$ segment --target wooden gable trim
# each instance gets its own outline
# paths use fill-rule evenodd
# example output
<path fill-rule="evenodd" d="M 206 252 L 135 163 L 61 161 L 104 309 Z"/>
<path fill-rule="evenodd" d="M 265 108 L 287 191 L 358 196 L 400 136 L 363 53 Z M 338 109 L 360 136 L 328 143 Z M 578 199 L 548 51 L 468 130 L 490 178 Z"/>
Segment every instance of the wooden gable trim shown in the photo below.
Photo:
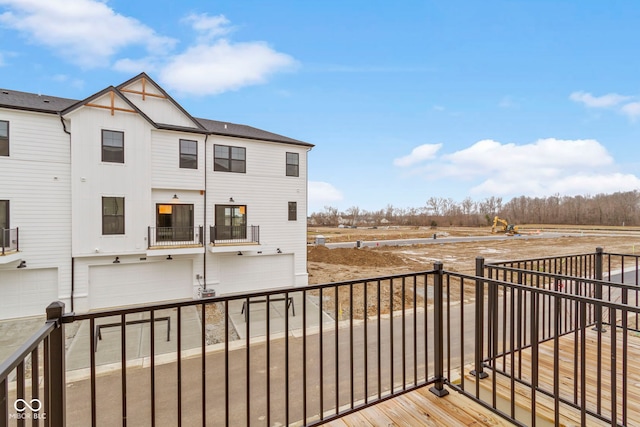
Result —
<path fill-rule="evenodd" d="M 119 111 L 133 113 L 138 113 L 135 110 L 118 107 L 115 106 L 115 94 L 113 90 L 109 92 L 110 96 L 110 106 L 103 105 L 91 103 L 86 103 L 85 106 L 96 108 L 106 109 L 110 110 L 112 116 L 114 116 L 115 111 Z"/>
<path fill-rule="evenodd" d="M 142 87 L 142 91 L 135 90 L 131 89 L 120 89 L 121 92 L 133 93 L 134 94 L 142 95 L 142 100 L 144 101 L 146 100 L 146 96 L 155 97 L 165 99 L 167 99 L 167 97 L 161 94 L 157 94 L 151 93 L 146 91 L 146 87 L 147 79 L 144 77 L 141 78 Z"/>

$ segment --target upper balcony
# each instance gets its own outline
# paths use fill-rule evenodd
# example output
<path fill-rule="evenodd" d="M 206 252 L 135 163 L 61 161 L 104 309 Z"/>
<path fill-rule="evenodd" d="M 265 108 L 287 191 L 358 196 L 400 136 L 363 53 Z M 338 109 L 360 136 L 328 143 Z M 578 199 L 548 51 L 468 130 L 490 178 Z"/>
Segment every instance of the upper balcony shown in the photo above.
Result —
<path fill-rule="evenodd" d="M 247 249 L 247 246 L 253 246 L 253 250 L 260 245 L 260 226 L 210 226 L 210 252 L 229 252 Z"/>
<path fill-rule="evenodd" d="M 4 264 L 22 259 L 19 251 L 19 228 L 14 228 L 12 229 L 0 229 L 0 264 Z"/>
<path fill-rule="evenodd" d="M 148 233 L 147 240 L 148 242 L 147 255 L 152 256 L 156 255 L 161 256 L 175 254 L 191 254 L 202 253 L 204 249 L 204 229 L 201 225 L 197 227 L 148 227 Z"/>

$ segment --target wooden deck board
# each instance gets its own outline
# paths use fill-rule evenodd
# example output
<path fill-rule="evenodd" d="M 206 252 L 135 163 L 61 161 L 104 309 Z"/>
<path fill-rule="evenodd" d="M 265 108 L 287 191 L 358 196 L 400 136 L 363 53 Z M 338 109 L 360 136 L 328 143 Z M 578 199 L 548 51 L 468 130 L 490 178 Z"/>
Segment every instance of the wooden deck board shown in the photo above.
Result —
<path fill-rule="evenodd" d="M 640 338 L 637 333 L 628 332 L 627 353 L 625 360 L 622 350 L 623 337 L 620 327 L 616 332 L 616 390 L 612 390 L 611 372 L 612 362 L 611 329 L 601 335 L 600 353 L 601 357 L 600 387 L 598 387 L 598 372 L 597 368 L 598 352 L 598 333 L 590 328 L 586 331 L 584 343 L 585 357 L 585 387 L 582 391 L 580 368 L 575 369 L 576 347 L 576 334 L 565 335 L 559 339 L 559 381 L 560 397 L 580 405 L 583 392 L 587 409 L 597 413 L 599 398 L 601 415 L 610 419 L 612 412 L 612 395 L 616 395 L 616 413 L 618 422 L 622 423 L 622 412 L 626 409 L 628 425 L 640 425 L 640 364 L 632 362 L 640 359 Z M 538 388 L 553 392 L 554 380 L 554 341 L 549 341 L 538 345 Z M 532 349 L 514 353 L 513 361 L 510 355 L 496 361 L 497 369 L 510 373 L 513 362 L 515 375 L 525 381 L 532 382 Z M 507 375 L 496 375 L 497 394 L 502 400 L 511 401 L 511 387 L 515 384 L 516 405 L 521 409 L 532 407 L 532 392 L 530 388 L 519 383 L 513 383 Z M 553 423 L 555 416 L 555 408 L 553 399 L 541 393 L 535 393 L 536 412 L 539 417 Z M 581 416 L 580 411 L 567 405 L 561 405 L 561 422 L 565 425 L 580 425 Z M 465 374 L 465 388 L 471 392 L 475 392 L 475 377 Z M 479 382 L 484 390 L 489 390 L 492 386 L 492 376 Z M 588 415 L 589 424 L 597 425 L 610 425 Z M 626 403 L 623 398 L 623 372 L 627 382 L 627 390 Z M 577 343 L 578 365 L 580 364 L 581 342 L 578 334 Z M 488 374 L 493 375 L 492 370 L 486 370 Z M 627 360 L 624 373 L 622 367 Z"/>
<path fill-rule="evenodd" d="M 366 408 L 337 420 L 323 424 L 330 427 L 359 426 L 365 427 L 374 426 L 414 427 L 418 425 L 428 427 L 451 426 L 512 426 L 513 424 L 502 418 L 465 396 L 450 389 L 447 396 L 440 398 L 431 393 L 427 386 Z"/>
<path fill-rule="evenodd" d="M 560 396 L 568 401 L 580 404 L 583 392 L 588 410 L 596 412 L 599 404 L 601 415 L 606 418 L 611 416 L 612 395 L 616 396 L 616 413 L 618 422 L 622 424 L 622 412 L 626 411 L 628 425 L 640 425 L 640 363 L 634 363 L 640 360 L 640 333 L 627 332 L 627 355 L 622 352 L 623 336 L 620 327 L 616 331 L 615 365 L 611 365 L 613 358 L 611 335 L 613 331 L 609 325 L 609 330 L 601 335 L 600 350 L 601 375 L 599 388 L 597 367 L 598 353 L 598 333 L 590 328 L 586 330 L 584 343 L 585 359 L 585 386 L 583 391 L 581 385 L 580 358 L 581 350 L 581 335 L 569 334 L 559 338 L 559 382 Z M 430 392 L 428 387 L 423 387 L 325 424 L 332 427 L 409 426 L 507 426 L 512 424 L 473 400 L 450 389 L 450 395 L 439 398 Z M 515 381 L 503 373 L 495 376 L 498 409 L 510 415 L 512 388 L 515 396 L 513 409 L 518 420 L 526 424 L 531 423 L 531 409 L 535 400 L 535 413 L 537 425 L 553 425 L 556 417 L 555 399 L 538 391 L 533 394 L 531 388 Z M 548 341 L 538 346 L 538 388 L 553 392 L 554 378 L 554 341 Z M 532 377 L 532 349 L 526 349 L 495 361 L 497 368 L 510 374 L 512 362 L 516 376 L 529 383 Z M 559 424 L 566 427 L 581 425 L 583 414 L 579 409 L 560 403 Z M 489 377 L 480 381 L 480 397 L 489 404 L 492 400 L 493 370 L 487 369 Z M 475 395 L 475 377 L 469 374 L 471 367 L 465 367 L 464 389 Z M 586 425 L 605 426 L 612 424 L 585 413 Z M 623 374 L 626 379 L 627 388 L 626 403 L 623 398 Z M 615 366 L 616 384 L 612 387 L 611 366 Z M 578 369 L 573 363 L 578 356 Z"/>

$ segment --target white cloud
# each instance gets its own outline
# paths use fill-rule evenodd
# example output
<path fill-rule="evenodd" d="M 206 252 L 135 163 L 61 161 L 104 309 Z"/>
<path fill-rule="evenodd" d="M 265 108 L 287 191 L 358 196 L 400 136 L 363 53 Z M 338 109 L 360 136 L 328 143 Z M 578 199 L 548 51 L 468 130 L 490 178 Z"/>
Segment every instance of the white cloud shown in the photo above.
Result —
<path fill-rule="evenodd" d="M 210 16 L 206 14 L 190 14 L 181 21 L 191 25 L 193 29 L 199 33 L 199 39 L 201 43 L 230 33 L 232 30 L 229 26 L 230 22 L 224 15 Z"/>
<path fill-rule="evenodd" d="M 631 120 L 634 121 L 640 118 L 640 102 L 632 102 L 627 104 L 626 104 L 620 108 L 620 112 L 625 115 Z"/>
<path fill-rule="evenodd" d="M 582 91 L 578 91 L 570 94 L 570 99 L 583 104 L 587 107 L 592 108 L 608 108 L 616 106 L 631 98 L 630 96 L 626 96 L 615 93 L 611 93 L 600 96 L 594 96 L 590 93 Z"/>
<path fill-rule="evenodd" d="M 135 19 L 117 13 L 103 2 L 92 0 L 67 0 L 63 2 L 47 0 L 0 0 L 0 5 L 6 6 L 8 10 L 0 15 L 0 23 L 25 34 L 31 42 L 49 47 L 72 63 L 89 68 L 109 65 L 112 56 L 122 49 L 130 46 L 141 45 L 152 53 L 160 54 L 172 49 L 176 42 L 174 39 L 158 35 L 154 30 Z"/>
<path fill-rule="evenodd" d="M 308 190 L 309 212 L 315 211 L 320 209 L 327 204 L 338 202 L 343 200 L 343 193 L 331 184 L 326 182 L 316 181 L 308 181 Z"/>
<path fill-rule="evenodd" d="M 207 95 L 216 94 L 231 90 L 236 90 L 244 86 L 264 83 L 269 76 L 275 73 L 295 68 L 297 63 L 291 56 L 277 52 L 263 42 L 239 43 L 231 43 L 225 39 L 221 39 L 212 44 L 200 44 L 189 48 L 183 53 L 172 57 L 160 73 L 160 81 L 172 89 L 186 94 Z"/>
<path fill-rule="evenodd" d="M 489 139 L 480 141 L 468 147 L 455 152 L 438 156 L 428 163 L 414 170 L 430 180 L 451 180 L 468 183 L 470 194 L 478 196 L 497 196 L 510 197 L 522 195 L 533 196 L 544 196 L 558 193 L 564 195 L 607 193 L 640 189 L 640 178 L 633 175 L 620 172 L 613 158 L 602 144 L 595 140 L 565 140 L 546 138 L 527 144 L 502 143 Z"/>
<path fill-rule="evenodd" d="M 32 43 L 43 45 L 72 63 L 86 68 L 99 67 L 111 67 L 115 70 L 132 74 L 144 71 L 158 73 L 160 81 L 171 89 L 184 94 L 210 95 L 262 83 L 275 73 L 294 69 L 298 64 L 291 56 L 276 51 L 265 42 L 261 41 L 238 43 L 222 38 L 233 31 L 229 21 L 224 15 L 190 14 L 180 21 L 191 26 L 196 39 L 177 53 L 173 52 L 178 40 L 157 34 L 155 30 L 136 19 L 117 13 L 102 0 L 0 0 L 0 6 L 4 6 L 6 11 L 0 14 L 0 25 L 21 32 Z M 146 51 L 137 56 L 121 57 L 125 48 L 130 56 L 133 47 L 143 47 Z"/>
<path fill-rule="evenodd" d="M 414 165 L 434 158 L 442 146 L 442 144 L 424 144 L 414 148 L 409 155 L 394 159 L 393 164 L 400 167 L 406 167 Z"/>

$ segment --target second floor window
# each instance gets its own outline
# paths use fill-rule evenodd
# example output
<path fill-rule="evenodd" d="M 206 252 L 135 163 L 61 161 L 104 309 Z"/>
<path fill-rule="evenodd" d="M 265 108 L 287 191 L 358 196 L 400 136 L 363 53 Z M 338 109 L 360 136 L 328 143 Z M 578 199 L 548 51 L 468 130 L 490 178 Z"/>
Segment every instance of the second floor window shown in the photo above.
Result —
<path fill-rule="evenodd" d="M 9 156 L 9 121 L 0 121 L 0 156 Z"/>
<path fill-rule="evenodd" d="M 125 234 L 124 211 L 125 213 L 124 197 L 102 197 L 102 235 L 118 235 Z"/>
<path fill-rule="evenodd" d="M 288 220 L 291 221 L 297 221 L 297 202 L 288 202 Z"/>
<path fill-rule="evenodd" d="M 179 143 L 180 159 L 180 168 L 198 169 L 198 148 L 197 141 L 180 139 Z"/>
<path fill-rule="evenodd" d="M 124 132 L 106 130 L 102 130 L 102 162 L 124 163 Z"/>
<path fill-rule="evenodd" d="M 294 153 L 286 152 L 286 176 L 290 176 L 297 177 L 299 176 L 299 153 Z"/>
<path fill-rule="evenodd" d="M 221 145 L 214 145 L 214 171 L 242 173 L 246 173 L 246 148 Z"/>

